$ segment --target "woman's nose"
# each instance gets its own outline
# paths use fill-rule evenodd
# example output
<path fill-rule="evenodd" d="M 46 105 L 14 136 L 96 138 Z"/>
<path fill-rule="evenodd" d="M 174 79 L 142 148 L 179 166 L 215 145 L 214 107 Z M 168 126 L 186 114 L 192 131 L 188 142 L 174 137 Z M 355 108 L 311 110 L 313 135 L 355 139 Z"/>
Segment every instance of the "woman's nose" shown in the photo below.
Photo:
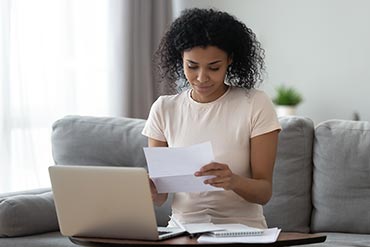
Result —
<path fill-rule="evenodd" d="M 197 77 L 197 80 L 202 83 L 203 82 L 207 82 L 209 79 L 207 72 L 203 69 L 202 69 L 198 71 L 200 72 L 199 73 Z"/>

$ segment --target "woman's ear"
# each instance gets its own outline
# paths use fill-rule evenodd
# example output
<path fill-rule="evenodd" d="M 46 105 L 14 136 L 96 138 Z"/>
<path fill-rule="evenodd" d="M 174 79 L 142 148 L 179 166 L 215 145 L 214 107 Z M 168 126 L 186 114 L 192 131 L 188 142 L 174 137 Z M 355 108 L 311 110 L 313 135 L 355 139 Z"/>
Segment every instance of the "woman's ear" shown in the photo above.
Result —
<path fill-rule="evenodd" d="M 228 66 L 230 66 L 231 65 L 233 60 L 232 55 L 231 55 L 229 56 L 228 57 Z"/>

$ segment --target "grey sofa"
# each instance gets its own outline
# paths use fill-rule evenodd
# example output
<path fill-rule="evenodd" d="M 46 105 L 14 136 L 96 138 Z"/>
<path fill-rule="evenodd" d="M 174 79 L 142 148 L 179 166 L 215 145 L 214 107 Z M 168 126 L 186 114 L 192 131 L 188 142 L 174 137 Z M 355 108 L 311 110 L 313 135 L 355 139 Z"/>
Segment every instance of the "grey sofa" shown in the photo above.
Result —
<path fill-rule="evenodd" d="M 324 233 L 328 236 L 326 242 L 309 246 L 370 246 L 370 123 L 339 120 L 332 120 L 321 123 L 315 127 L 310 119 L 296 116 L 279 118 L 283 129 L 279 136 L 278 156 L 275 164 L 273 196 L 269 203 L 263 207 L 269 227 L 279 226 L 284 231 Z M 53 156 L 56 164 L 82 165 L 129 166 L 146 166 L 142 147 L 147 146 L 147 139 L 140 134 L 146 120 L 123 118 L 108 118 L 73 116 L 68 116 L 55 122 L 52 131 Z M 75 246 L 67 238 L 60 235 L 52 195 L 50 188 L 0 195 L 0 246 Z M 170 202 L 156 209 L 157 218 L 160 225 L 165 225 L 168 219 Z"/>

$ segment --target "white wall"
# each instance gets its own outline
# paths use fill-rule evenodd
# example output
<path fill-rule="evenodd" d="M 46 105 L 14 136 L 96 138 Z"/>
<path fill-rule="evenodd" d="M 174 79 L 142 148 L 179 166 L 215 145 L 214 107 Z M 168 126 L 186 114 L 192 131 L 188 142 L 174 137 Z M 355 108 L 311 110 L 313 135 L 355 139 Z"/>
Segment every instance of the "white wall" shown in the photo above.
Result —
<path fill-rule="evenodd" d="M 363 0 L 216 0 L 174 0 L 175 16 L 184 8 L 197 7 L 212 7 L 226 11 L 236 16 L 256 33 L 266 52 L 266 63 L 268 75 L 263 88 L 273 97 L 275 86 L 282 83 L 293 86 L 303 93 L 304 101 L 298 108 L 298 114 L 309 117 L 317 124 L 322 121 L 333 118 L 346 119 L 352 119 L 354 111 L 359 113 L 361 120 L 370 121 L 370 111 L 366 108 L 370 106 L 370 1 Z"/>

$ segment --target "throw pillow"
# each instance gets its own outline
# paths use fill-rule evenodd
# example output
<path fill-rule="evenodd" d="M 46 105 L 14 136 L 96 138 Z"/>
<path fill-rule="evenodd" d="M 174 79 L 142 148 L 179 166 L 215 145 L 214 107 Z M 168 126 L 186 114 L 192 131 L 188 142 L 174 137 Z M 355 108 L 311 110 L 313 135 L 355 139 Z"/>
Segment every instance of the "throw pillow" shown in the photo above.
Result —
<path fill-rule="evenodd" d="M 317 232 L 328 231 L 370 234 L 370 144 L 370 123 L 363 121 L 335 120 L 330 120 L 322 123 L 317 126 L 315 132 L 313 186 L 313 200 L 312 231 Z"/>
<path fill-rule="evenodd" d="M 279 118 L 282 129 L 279 136 L 277 155 L 274 168 L 273 181 L 273 194 L 271 199 L 264 207 L 264 213 L 269 227 L 278 227 L 285 231 L 301 232 L 306 233 L 310 231 L 310 218 L 312 209 L 311 200 L 312 159 L 312 149 L 314 128 L 312 120 L 299 116 L 288 116 Z"/>
<path fill-rule="evenodd" d="M 59 230 L 58 223 L 52 192 L 48 189 L 47 191 L 43 190 L 35 190 L 22 193 L 4 195 L 0 196 L 0 237 L 14 237 L 35 234 Z"/>

